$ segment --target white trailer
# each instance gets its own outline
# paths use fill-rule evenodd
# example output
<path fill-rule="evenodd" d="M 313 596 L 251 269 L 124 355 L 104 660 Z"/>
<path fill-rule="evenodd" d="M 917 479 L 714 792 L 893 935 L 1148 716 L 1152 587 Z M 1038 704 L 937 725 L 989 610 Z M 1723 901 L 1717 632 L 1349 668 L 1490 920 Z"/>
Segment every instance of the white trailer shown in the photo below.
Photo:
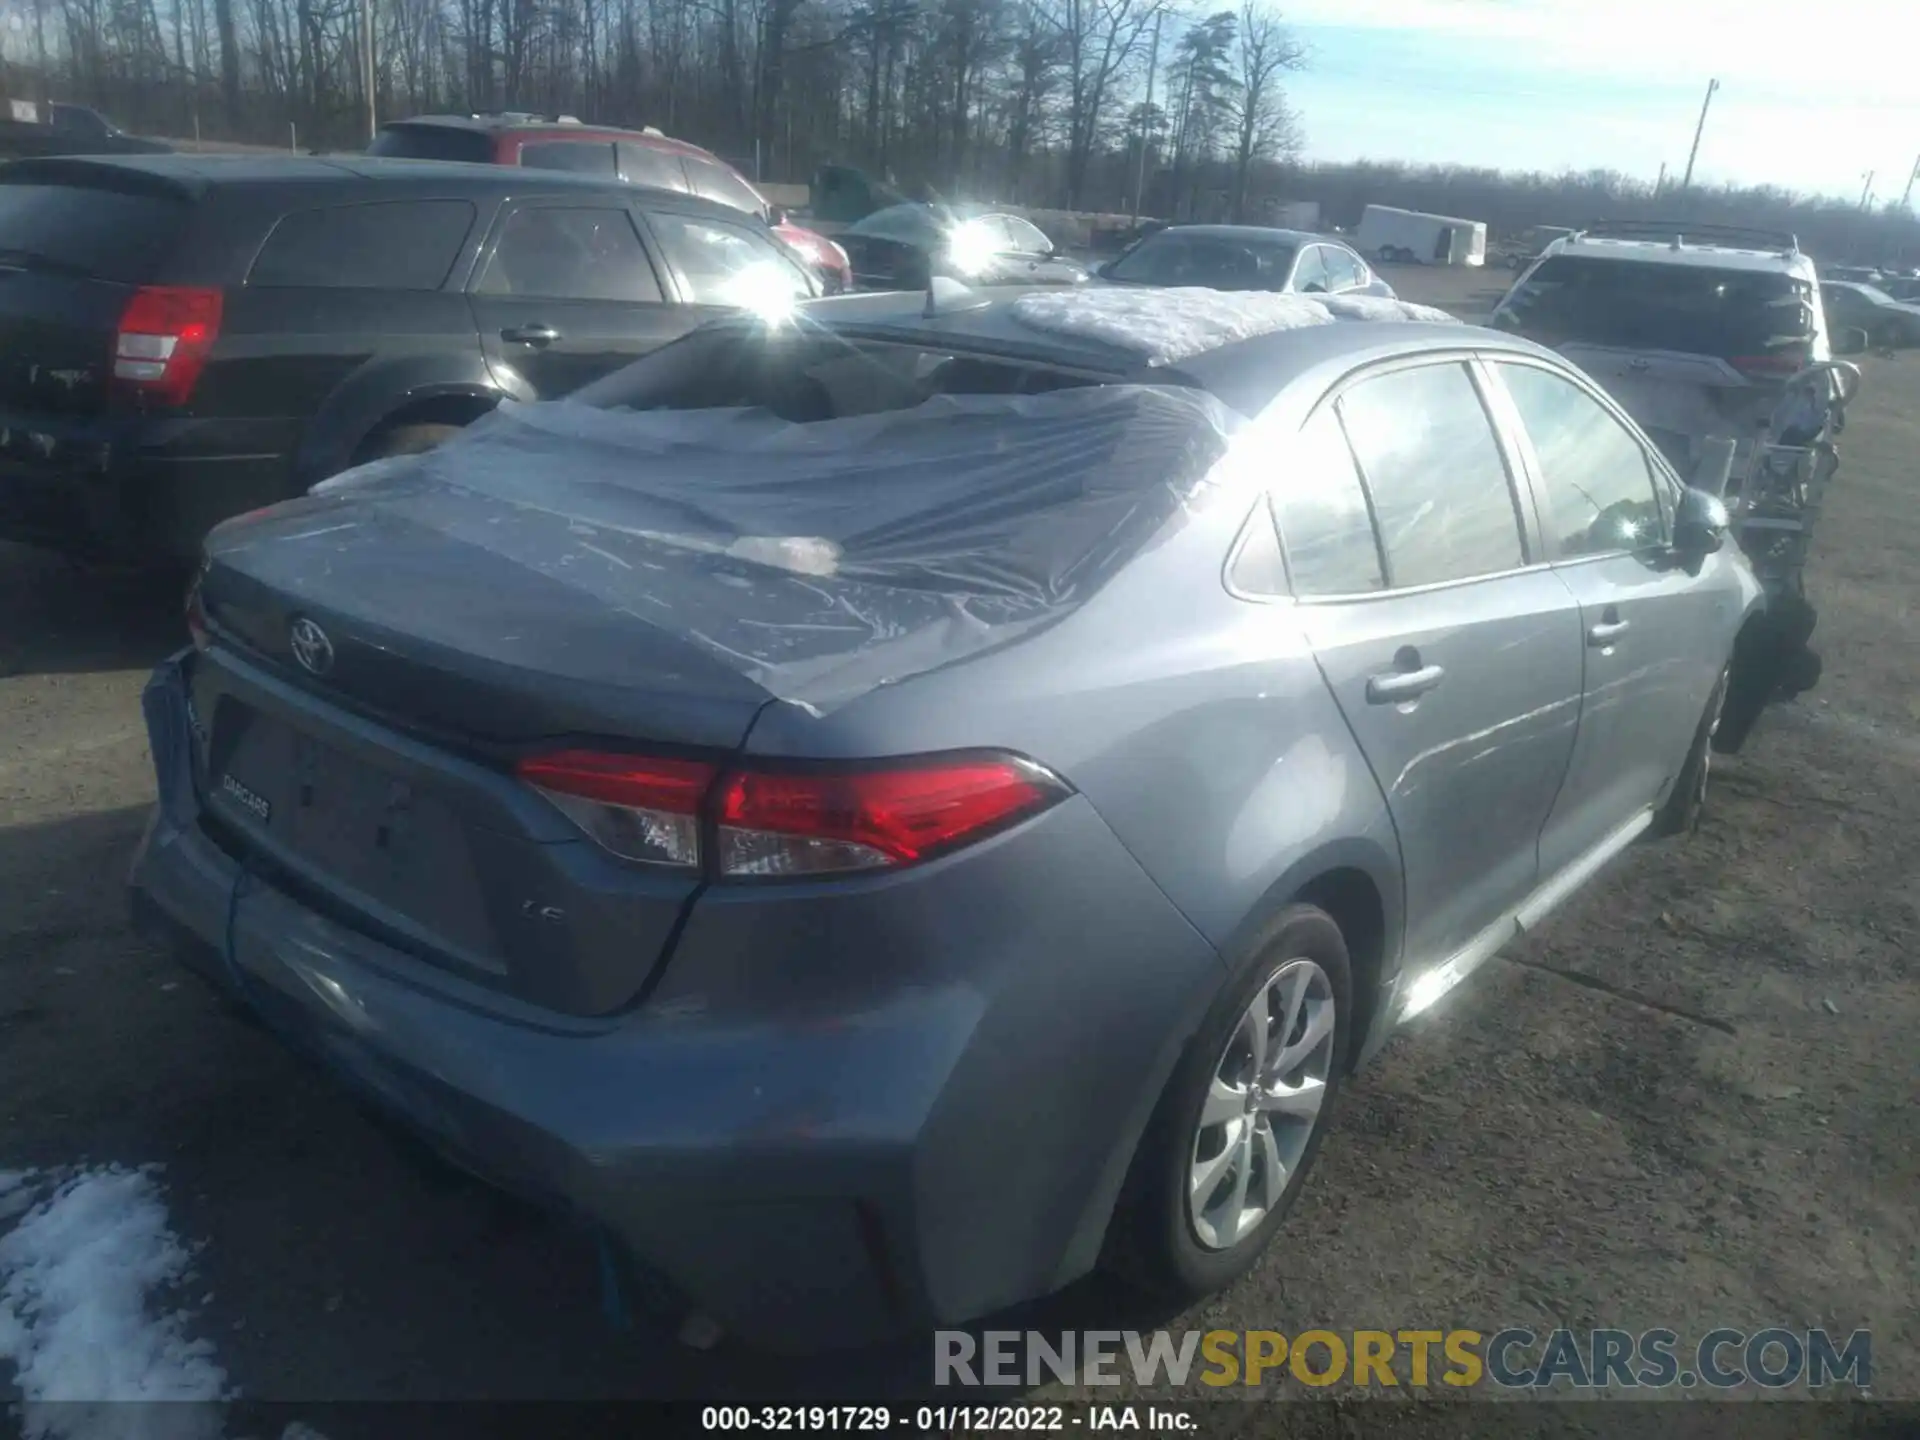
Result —
<path fill-rule="evenodd" d="M 1357 247 L 1368 256 L 1392 262 L 1479 266 L 1485 264 L 1487 228 L 1483 222 L 1376 205 L 1367 205 L 1355 236 Z"/>

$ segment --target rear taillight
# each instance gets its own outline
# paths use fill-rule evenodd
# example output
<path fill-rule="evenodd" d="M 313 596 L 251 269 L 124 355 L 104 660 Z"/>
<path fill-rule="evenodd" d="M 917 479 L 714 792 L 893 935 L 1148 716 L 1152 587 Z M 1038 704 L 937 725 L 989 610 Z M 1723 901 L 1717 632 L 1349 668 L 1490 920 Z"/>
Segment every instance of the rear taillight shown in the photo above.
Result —
<path fill-rule="evenodd" d="M 720 877 L 745 879 L 827 875 L 898 868 L 960 848 L 1043 810 L 1071 791 L 1043 767 L 1014 756 L 972 754 L 852 768 L 720 770 L 701 762 L 570 750 L 521 762 L 516 773 L 539 790 L 602 846 L 626 858 L 694 870 L 703 863 L 702 838 L 713 837 L 709 868 Z"/>
<path fill-rule="evenodd" d="M 1741 374 L 1750 378 L 1780 379 L 1795 375 L 1806 364 L 1806 352 L 1801 348 L 1763 355 L 1734 357 L 1728 361 Z"/>
<path fill-rule="evenodd" d="M 174 406 L 187 403 L 218 337 L 223 311 L 223 295 L 219 289 L 187 287 L 144 287 L 136 291 L 122 314 L 116 341 L 113 374 L 118 385 Z"/>
<path fill-rule="evenodd" d="M 207 650 L 210 643 L 210 633 L 201 592 L 201 580 L 197 575 L 187 592 L 184 609 L 186 625 L 193 647 L 199 651 Z"/>
<path fill-rule="evenodd" d="M 515 773 L 545 796 L 601 846 L 627 859 L 682 868 L 697 868 L 700 862 L 700 818 L 703 801 L 714 780 L 716 768 L 705 762 L 572 750 L 520 761 Z"/>

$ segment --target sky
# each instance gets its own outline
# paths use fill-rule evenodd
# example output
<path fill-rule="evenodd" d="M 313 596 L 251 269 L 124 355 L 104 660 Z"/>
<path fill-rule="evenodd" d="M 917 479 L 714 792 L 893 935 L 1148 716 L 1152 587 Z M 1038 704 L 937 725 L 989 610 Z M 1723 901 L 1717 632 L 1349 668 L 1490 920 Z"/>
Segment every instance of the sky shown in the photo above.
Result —
<path fill-rule="evenodd" d="M 1696 183 L 1768 184 L 1858 200 L 1870 169 L 1876 200 L 1898 199 L 1920 154 L 1920 38 L 1905 0 L 1851 0 L 1843 6 L 1791 5 L 1775 0 L 1298 0 L 1279 0 L 1282 17 L 1310 52 L 1309 70 L 1290 79 L 1290 103 L 1301 113 L 1308 160 L 1392 159 L 1541 171 L 1614 169 L 1653 181 L 1664 161 L 1675 178 L 1683 171 L 1708 79 L 1718 79 L 1695 170 Z"/>

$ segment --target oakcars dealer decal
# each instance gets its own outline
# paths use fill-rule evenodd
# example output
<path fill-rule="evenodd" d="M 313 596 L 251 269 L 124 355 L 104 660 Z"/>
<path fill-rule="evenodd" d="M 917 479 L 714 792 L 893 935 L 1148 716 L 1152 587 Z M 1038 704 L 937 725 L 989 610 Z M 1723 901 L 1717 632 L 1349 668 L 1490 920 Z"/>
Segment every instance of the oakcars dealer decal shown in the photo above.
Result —
<path fill-rule="evenodd" d="M 264 823 L 270 820 L 271 806 L 267 801 L 229 775 L 223 775 L 220 788 L 230 797 Z"/>

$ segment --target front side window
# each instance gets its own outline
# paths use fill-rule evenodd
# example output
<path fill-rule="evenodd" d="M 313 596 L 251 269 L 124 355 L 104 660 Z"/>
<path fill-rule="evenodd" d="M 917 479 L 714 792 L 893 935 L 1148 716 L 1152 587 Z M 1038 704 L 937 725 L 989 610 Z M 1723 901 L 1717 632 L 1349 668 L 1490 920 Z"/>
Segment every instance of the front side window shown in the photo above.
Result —
<path fill-rule="evenodd" d="M 1051 251 L 1051 243 L 1042 231 L 1024 219 L 1014 216 L 1004 216 L 1004 221 L 1012 250 L 1016 253 L 1034 255 L 1046 254 Z"/>
<path fill-rule="evenodd" d="M 1384 582 L 1372 520 L 1354 457 L 1334 408 L 1327 405 L 1310 420 L 1286 455 L 1272 494 L 1295 594 L 1302 597 L 1360 594 L 1380 590 Z"/>
<path fill-rule="evenodd" d="M 1360 382 L 1342 395 L 1338 406 L 1373 502 L 1391 587 L 1408 587 L 1472 578 L 1514 569 L 1526 563 L 1519 519 L 1508 476 L 1489 418 L 1465 365 L 1449 362 L 1393 372 Z"/>
<path fill-rule="evenodd" d="M 1110 265 L 1104 273 L 1111 280 L 1155 286 L 1193 286 L 1235 291 L 1277 291 L 1284 288 L 1294 264 L 1296 249 L 1291 245 L 1255 237 L 1225 238 L 1215 234 L 1197 234 L 1176 228 L 1159 232 L 1138 243 Z"/>
<path fill-rule="evenodd" d="M 1551 558 L 1567 558 L 1640 549 L 1665 542 L 1665 526 L 1651 468 L 1641 444 L 1606 409 L 1570 380 L 1533 366 L 1500 363 L 1495 366 L 1514 401 L 1539 461 L 1547 505 L 1543 521 Z"/>
<path fill-rule="evenodd" d="M 531 206 L 510 214 L 478 288 L 481 294 L 611 302 L 659 302 L 660 287 L 627 210 L 617 208 L 574 208 Z"/>

